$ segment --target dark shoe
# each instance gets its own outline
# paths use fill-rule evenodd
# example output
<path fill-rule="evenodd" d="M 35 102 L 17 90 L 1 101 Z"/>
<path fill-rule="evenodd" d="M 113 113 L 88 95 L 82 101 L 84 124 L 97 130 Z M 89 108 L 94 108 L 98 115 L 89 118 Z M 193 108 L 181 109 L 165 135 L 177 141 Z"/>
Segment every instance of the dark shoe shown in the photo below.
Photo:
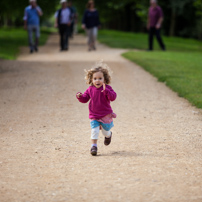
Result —
<path fill-rule="evenodd" d="M 95 146 L 94 145 L 91 149 L 91 155 L 96 156 L 97 154 L 97 147 Z"/>
<path fill-rule="evenodd" d="M 68 48 L 64 48 L 64 50 L 68 51 Z"/>
<path fill-rule="evenodd" d="M 33 49 L 30 49 L 30 53 L 32 54 L 33 53 Z"/>
<path fill-rule="evenodd" d="M 38 52 L 38 47 L 35 46 L 35 51 Z"/>
<path fill-rule="evenodd" d="M 111 143 L 112 133 L 111 131 L 111 136 L 108 138 L 105 137 L 104 143 L 106 146 L 110 144 Z"/>

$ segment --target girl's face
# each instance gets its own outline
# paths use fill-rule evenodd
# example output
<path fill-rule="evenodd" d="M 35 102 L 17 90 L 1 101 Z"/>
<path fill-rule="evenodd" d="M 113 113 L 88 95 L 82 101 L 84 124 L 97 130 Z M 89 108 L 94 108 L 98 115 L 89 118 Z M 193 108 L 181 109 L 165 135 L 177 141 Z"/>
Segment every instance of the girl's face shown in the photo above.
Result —
<path fill-rule="evenodd" d="M 104 81 L 104 76 L 102 72 L 97 72 L 93 74 L 92 82 L 95 87 L 98 88 L 99 88 L 103 85 Z"/>

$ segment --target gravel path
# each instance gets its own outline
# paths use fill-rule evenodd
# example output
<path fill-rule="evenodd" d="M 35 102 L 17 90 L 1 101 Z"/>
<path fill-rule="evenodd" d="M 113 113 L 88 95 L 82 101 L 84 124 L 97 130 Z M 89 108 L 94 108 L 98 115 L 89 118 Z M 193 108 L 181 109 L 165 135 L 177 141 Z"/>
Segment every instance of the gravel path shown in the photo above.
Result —
<path fill-rule="evenodd" d="M 136 65 L 119 56 L 125 50 L 117 49 L 112 49 L 98 43 L 97 52 L 87 52 L 86 39 L 82 36 L 77 36 L 71 41 L 70 50 L 66 52 L 59 52 L 59 39 L 57 35 L 52 35 L 45 46 L 40 48 L 39 52 L 34 54 L 27 53 L 27 47 L 23 48 L 17 61 L 10 61 L 0 60 L 0 202 L 99 202 L 103 201 L 118 202 L 154 202 L 165 202 L 169 201 L 178 202 L 202 202 L 202 112 L 189 104 L 186 100 L 180 98 L 163 84 L 158 82 L 155 78 Z M 90 129 L 88 115 L 88 105 L 79 103 L 74 95 L 79 91 L 83 92 L 87 87 L 84 80 L 84 68 L 89 69 L 98 59 L 103 59 L 110 66 L 114 73 L 111 85 L 118 95 L 117 100 L 111 105 L 118 117 L 114 120 L 113 137 L 111 145 L 107 147 L 103 145 L 104 139 L 101 134 L 98 143 L 98 156 L 94 157 L 90 155 Z"/>

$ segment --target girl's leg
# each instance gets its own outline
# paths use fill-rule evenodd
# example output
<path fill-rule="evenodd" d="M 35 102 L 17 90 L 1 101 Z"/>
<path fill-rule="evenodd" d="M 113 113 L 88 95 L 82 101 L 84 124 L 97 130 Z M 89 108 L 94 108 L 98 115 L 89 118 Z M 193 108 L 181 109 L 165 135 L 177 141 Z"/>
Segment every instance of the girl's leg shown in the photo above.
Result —
<path fill-rule="evenodd" d="M 99 134 L 99 126 L 97 127 L 92 129 L 91 132 L 91 143 L 92 141 L 91 151 L 90 151 L 92 155 L 97 155 L 97 142 Z"/>
<path fill-rule="evenodd" d="M 99 133 L 99 125 L 98 127 L 91 129 L 91 138 L 92 142 L 95 141 L 99 140 L 98 139 Z"/>
<path fill-rule="evenodd" d="M 102 128 L 102 133 L 105 137 L 104 143 L 106 146 L 110 144 L 111 142 L 112 132 L 111 131 L 107 131 L 103 129 L 103 126 Z"/>
<path fill-rule="evenodd" d="M 91 139 L 92 144 L 96 144 L 97 146 L 97 139 Z"/>
<path fill-rule="evenodd" d="M 102 126 L 102 133 L 106 138 L 110 138 L 111 136 L 111 131 L 106 131 Z"/>

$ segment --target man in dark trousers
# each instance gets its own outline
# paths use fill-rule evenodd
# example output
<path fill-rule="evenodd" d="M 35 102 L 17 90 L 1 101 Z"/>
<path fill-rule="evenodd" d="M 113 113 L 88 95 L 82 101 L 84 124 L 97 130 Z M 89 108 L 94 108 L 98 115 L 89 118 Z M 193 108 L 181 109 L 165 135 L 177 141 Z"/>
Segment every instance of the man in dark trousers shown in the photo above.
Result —
<path fill-rule="evenodd" d="M 162 50 L 166 50 L 166 49 L 160 34 L 160 31 L 163 20 L 163 13 L 161 7 L 157 5 L 157 0 L 150 0 L 150 5 L 151 5 L 149 9 L 148 17 L 147 28 L 149 31 L 149 51 L 153 50 L 153 35 L 156 35 L 157 39 L 158 42 Z"/>
<path fill-rule="evenodd" d="M 62 0 L 60 1 L 61 5 L 61 9 L 58 10 L 55 14 L 55 27 L 57 27 L 59 28 L 60 38 L 60 43 L 61 51 L 66 50 L 68 50 L 68 43 L 71 21 L 71 12 L 69 8 L 67 6 L 67 2 L 66 0 Z"/>

